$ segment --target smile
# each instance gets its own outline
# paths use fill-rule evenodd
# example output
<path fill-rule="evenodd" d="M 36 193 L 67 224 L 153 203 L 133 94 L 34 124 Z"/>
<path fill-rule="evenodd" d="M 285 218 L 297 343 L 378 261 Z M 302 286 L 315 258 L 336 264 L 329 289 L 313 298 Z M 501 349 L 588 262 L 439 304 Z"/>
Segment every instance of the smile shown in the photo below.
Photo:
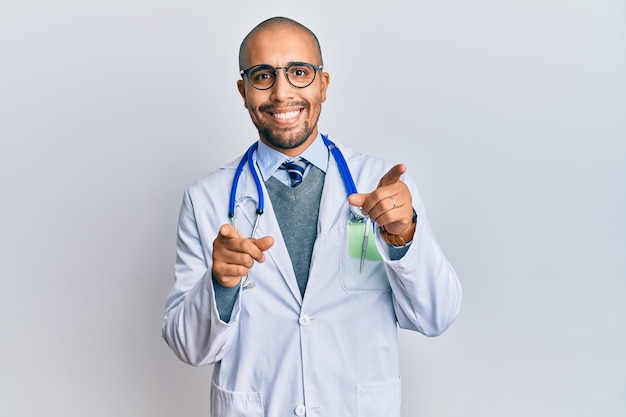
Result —
<path fill-rule="evenodd" d="M 273 118 L 283 121 L 286 121 L 297 118 L 301 112 L 301 110 L 296 110 L 292 111 L 277 113 L 270 113 Z"/>

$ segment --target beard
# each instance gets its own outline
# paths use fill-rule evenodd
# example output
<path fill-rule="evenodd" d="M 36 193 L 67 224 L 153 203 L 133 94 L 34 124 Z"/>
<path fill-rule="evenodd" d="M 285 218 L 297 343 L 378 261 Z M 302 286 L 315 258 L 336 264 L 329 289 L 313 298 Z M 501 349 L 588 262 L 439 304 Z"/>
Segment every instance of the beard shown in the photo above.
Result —
<path fill-rule="evenodd" d="M 310 136 L 313 132 L 314 129 L 310 127 L 308 120 L 301 129 L 294 129 L 282 130 L 278 132 L 266 126 L 257 126 L 260 136 L 266 140 L 269 144 L 278 149 L 292 149 L 301 146 Z"/>
<path fill-rule="evenodd" d="M 263 123 L 262 120 L 253 120 L 261 138 L 265 139 L 271 146 L 277 149 L 291 149 L 299 147 L 306 142 L 314 131 L 317 125 L 321 111 L 321 101 L 316 101 L 313 106 L 307 101 L 300 101 L 288 103 L 280 107 L 302 106 L 304 108 L 302 116 L 310 116 L 311 108 L 317 113 L 313 124 L 311 124 L 307 118 L 302 126 L 290 128 L 276 128 Z M 259 113 L 271 112 L 278 109 L 280 106 L 272 105 L 261 105 L 258 109 Z"/>

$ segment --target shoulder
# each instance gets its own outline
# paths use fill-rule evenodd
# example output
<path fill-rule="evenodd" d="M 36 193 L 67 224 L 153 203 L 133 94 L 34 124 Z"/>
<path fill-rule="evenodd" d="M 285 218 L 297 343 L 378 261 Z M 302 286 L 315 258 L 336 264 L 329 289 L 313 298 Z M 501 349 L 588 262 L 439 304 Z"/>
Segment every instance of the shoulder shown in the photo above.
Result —
<path fill-rule="evenodd" d="M 220 192 L 224 189 L 230 189 L 238 164 L 242 157 L 241 155 L 233 160 L 226 163 L 204 177 L 199 179 L 192 183 L 187 187 L 186 192 L 191 198 L 195 197 L 206 196 Z"/>
<path fill-rule="evenodd" d="M 357 190 L 371 190 L 377 187 L 380 178 L 400 161 L 395 162 L 363 153 L 353 149 L 339 141 L 331 138 L 335 144 L 341 151 L 345 158 L 352 176 L 357 186 Z M 408 170 L 401 178 L 409 187 L 412 193 L 417 196 L 419 194 L 416 185 Z"/>
<path fill-rule="evenodd" d="M 388 171 L 391 167 L 395 165 L 393 162 L 377 157 L 363 153 L 347 146 L 339 141 L 334 141 L 335 145 L 339 148 L 345 159 L 351 171 L 353 171 L 353 175 L 357 175 L 360 173 L 383 174 Z"/>

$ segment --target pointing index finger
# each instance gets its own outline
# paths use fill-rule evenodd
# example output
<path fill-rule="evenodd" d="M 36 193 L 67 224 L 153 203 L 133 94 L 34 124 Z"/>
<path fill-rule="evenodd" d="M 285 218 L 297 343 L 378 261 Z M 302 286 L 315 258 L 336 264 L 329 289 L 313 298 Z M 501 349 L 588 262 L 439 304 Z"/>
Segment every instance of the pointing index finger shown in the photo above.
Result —
<path fill-rule="evenodd" d="M 406 172 L 406 168 L 404 164 L 397 164 L 390 169 L 381 179 L 379 182 L 379 187 L 387 185 L 396 183 L 396 182 L 400 181 L 400 177 Z"/>

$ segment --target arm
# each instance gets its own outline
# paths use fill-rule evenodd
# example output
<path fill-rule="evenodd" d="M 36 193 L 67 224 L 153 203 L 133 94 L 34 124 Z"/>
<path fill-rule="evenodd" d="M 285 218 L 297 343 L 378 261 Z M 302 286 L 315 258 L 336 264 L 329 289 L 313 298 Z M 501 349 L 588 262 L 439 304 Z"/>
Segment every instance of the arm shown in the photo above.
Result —
<path fill-rule="evenodd" d="M 239 303 L 235 302 L 230 323 L 226 323 L 220 320 L 214 295 L 212 275 L 212 259 L 206 257 L 195 214 L 192 199 L 188 189 L 184 197 L 179 218 L 176 265 L 175 266 L 175 281 L 167 298 L 162 333 L 164 340 L 182 361 L 195 366 L 210 364 L 219 361 L 225 353 L 229 341 L 236 331 Z"/>
<path fill-rule="evenodd" d="M 389 260 L 384 263 L 392 289 L 396 314 L 399 326 L 406 329 L 416 330 L 428 336 L 437 336 L 443 333 L 452 323 L 458 314 L 462 297 L 462 289 L 454 270 L 445 257 L 431 230 L 423 205 L 416 190 L 413 191 L 413 199 L 418 217 L 415 233 L 412 241 L 405 255 L 397 260 Z M 379 234 L 377 238 L 379 245 L 388 245 Z"/>
<path fill-rule="evenodd" d="M 381 179 L 376 190 L 368 194 L 354 194 L 348 198 L 351 204 L 363 207 L 363 211 L 381 226 L 386 232 L 377 231 L 377 240 L 393 293 L 396 316 L 400 327 L 419 331 L 428 336 L 437 336 L 447 329 L 458 315 L 461 299 L 461 286 L 453 269 L 447 261 L 434 237 L 427 220 L 422 202 L 415 186 L 411 182 L 408 186 L 400 179 L 406 170 L 403 165 L 395 165 Z M 394 249 L 390 255 L 389 246 L 390 240 L 396 244 L 409 244 L 404 254 Z M 417 223 L 413 223 L 413 209 L 417 214 Z"/>

